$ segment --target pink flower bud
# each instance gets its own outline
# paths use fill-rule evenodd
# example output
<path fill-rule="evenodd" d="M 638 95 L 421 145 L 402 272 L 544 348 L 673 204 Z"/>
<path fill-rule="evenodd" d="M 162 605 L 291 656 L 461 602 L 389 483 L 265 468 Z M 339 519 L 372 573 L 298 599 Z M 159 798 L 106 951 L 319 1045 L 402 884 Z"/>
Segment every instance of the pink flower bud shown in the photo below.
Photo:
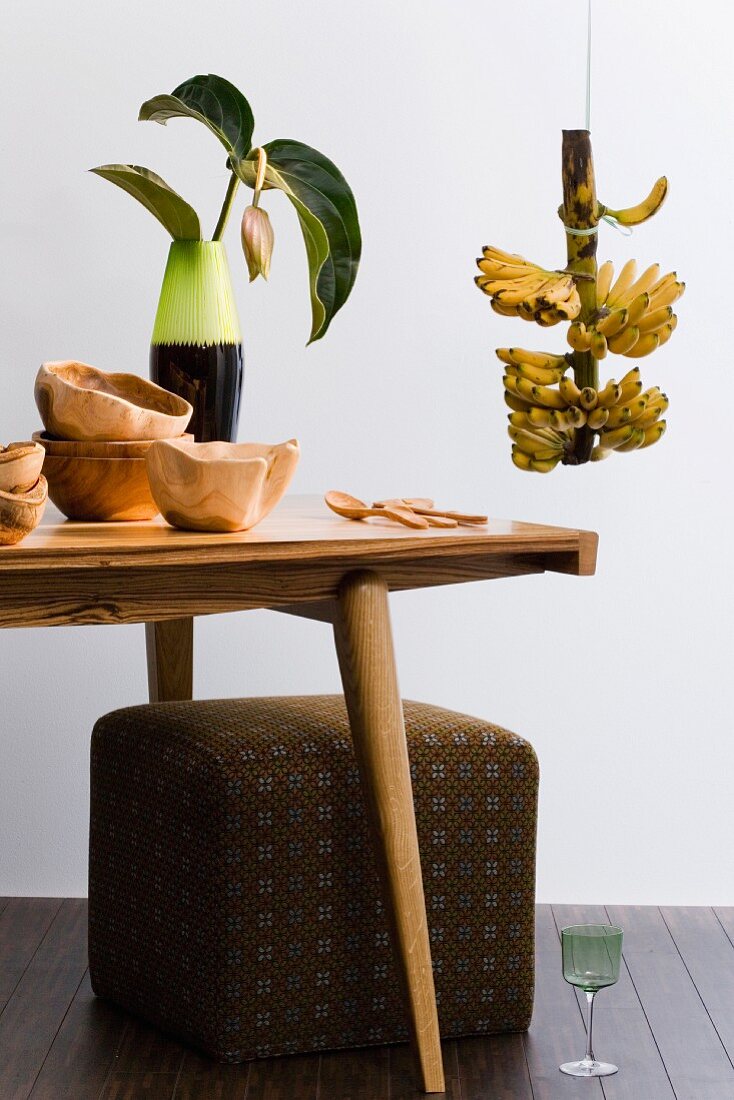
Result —
<path fill-rule="evenodd" d="M 259 207 L 250 205 L 244 211 L 241 227 L 241 238 L 251 282 L 260 274 L 267 280 L 268 277 L 274 241 L 274 234 L 267 212 Z"/>

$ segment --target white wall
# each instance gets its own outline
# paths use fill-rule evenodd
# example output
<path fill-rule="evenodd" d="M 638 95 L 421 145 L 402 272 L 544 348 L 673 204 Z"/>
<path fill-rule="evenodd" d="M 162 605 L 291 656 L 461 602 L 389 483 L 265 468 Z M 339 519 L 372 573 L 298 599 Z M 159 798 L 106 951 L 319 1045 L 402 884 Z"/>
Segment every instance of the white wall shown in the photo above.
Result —
<path fill-rule="evenodd" d="M 249 359 L 241 438 L 280 439 L 297 433 L 304 453 L 294 491 L 319 493 L 337 486 L 368 497 L 417 492 L 503 516 L 597 529 L 601 538 L 598 576 L 588 581 L 551 575 L 395 596 L 394 619 L 403 693 L 496 719 L 532 739 L 542 763 L 539 884 L 540 900 L 732 904 L 732 722 L 731 445 L 725 420 L 731 364 L 731 4 L 671 5 L 665 0 L 597 0 L 593 128 L 601 198 L 615 206 L 638 201 L 663 170 L 672 182 L 664 213 L 629 239 L 603 229 L 600 255 L 675 267 L 688 284 L 678 331 L 666 349 L 642 363 L 647 384 L 659 383 L 671 396 L 668 436 L 652 450 L 542 477 L 522 474 L 510 464 L 500 370 L 491 349 L 507 342 L 560 350 L 563 338 L 497 318 L 473 286 L 474 256 L 488 240 L 555 265 L 565 261 L 558 219 L 560 128 L 582 125 L 585 2 L 490 4 L 483 0 L 253 2 L 17 0 L 4 8 L 0 300 L 2 304 L 0 439 L 23 438 L 37 426 L 32 380 L 40 360 L 75 356 L 109 369 L 147 370 L 147 349 L 167 247 L 166 234 L 134 201 L 84 170 L 106 161 L 129 160 L 157 169 L 214 223 L 226 181 L 222 150 L 204 128 L 182 121 L 165 128 L 135 122 L 139 103 L 197 72 L 218 71 L 242 87 L 255 108 L 257 140 L 293 135 L 330 153 L 353 184 L 360 206 L 366 249 L 353 297 L 323 343 L 304 349 L 309 320 L 303 250 L 293 213 L 280 195 L 267 200 L 278 235 L 271 282 L 248 287 L 233 225 L 228 234 Z M 90 729 L 99 713 L 146 698 L 142 627 L 7 632 L 0 635 L 0 894 L 83 894 L 86 889 L 87 752 Z M 327 628 L 262 612 L 198 621 L 196 694 L 202 696 L 337 690 L 337 671 Z"/>

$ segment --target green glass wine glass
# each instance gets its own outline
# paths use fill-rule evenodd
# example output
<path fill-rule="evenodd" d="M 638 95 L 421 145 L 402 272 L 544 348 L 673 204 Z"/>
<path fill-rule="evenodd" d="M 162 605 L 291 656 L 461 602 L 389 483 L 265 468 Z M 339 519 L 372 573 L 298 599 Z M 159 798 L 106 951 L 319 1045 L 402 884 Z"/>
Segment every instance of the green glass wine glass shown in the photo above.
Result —
<path fill-rule="evenodd" d="M 598 990 L 618 982 L 621 962 L 623 934 L 620 928 L 608 925 L 579 925 L 565 928 L 561 930 L 563 969 L 564 979 L 570 984 L 585 991 L 587 999 L 587 1034 L 586 1053 L 583 1060 L 561 1064 L 560 1070 L 567 1074 L 580 1077 L 599 1077 L 617 1073 L 617 1065 L 597 1061 L 593 1052 L 592 1036 L 594 999 Z"/>

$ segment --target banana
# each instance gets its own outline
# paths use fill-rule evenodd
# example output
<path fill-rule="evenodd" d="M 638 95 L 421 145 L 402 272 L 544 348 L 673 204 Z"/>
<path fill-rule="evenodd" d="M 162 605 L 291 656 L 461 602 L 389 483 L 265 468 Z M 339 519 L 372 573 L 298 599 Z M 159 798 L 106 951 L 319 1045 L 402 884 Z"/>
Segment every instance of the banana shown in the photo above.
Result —
<path fill-rule="evenodd" d="M 651 426 L 660 420 L 660 418 L 669 406 L 669 401 L 665 395 L 661 395 L 661 399 L 656 400 L 654 403 L 648 402 L 646 409 L 636 422 L 636 427 L 646 428 Z"/>
<path fill-rule="evenodd" d="M 528 304 L 529 308 L 534 309 L 529 304 L 528 299 L 530 292 L 538 285 L 536 280 L 531 279 L 516 283 L 504 284 L 496 290 L 489 289 L 489 287 L 498 284 L 490 284 L 485 288 L 485 292 L 493 295 L 497 301 L 506 306 L 517 306 L 521 304 Z"/>
<path fill-rule="evenodd" d="M 510 437 L 520 450 L 531 456 L 542 460 L 557 457 L 561 451 L 557 444 L 552 444 L 546 439 L 531 432 L 508 427 L 508 433 Z"/>
<path fill-rule="evenodd" d="M 591 337 L 591 353 L 594 358 L 598 360 L 602 360 L 606 357 L 608 348 L 607 340 L 603 333 L 596 330 L 592 330 Z"/>
<path fill-rule="evenodd" d="M 635 429 L 632 425 L 627 424 L 612 430 L 603 429 L 600 436 L 599 446 L 605 449 L 616 449 L 621 445 L 629 441 L 633 436 Z"/>
<path fill-rule="evenodd" d="M 562 409 L 566 408 L 566 402 L 560 392 L 547 386 L 539 385 L 531 386 L 531 398 L 534 403 L 554 409 Z M 518 380 L 518 387 L 522 396 L 526 393 L 523 388 L 525 384 L 524 380 Z"/>
<path fill-rule="evenodd" d="M 638 449 L 644 441 L 645 433 L 642 429 L 633 428 L 633 434 L 629 440 L 614 449 L 619 453 L 626 453 Z"/>
<path fill-rule="evenodd" d="M 627 326 L 629 319 L 629 312 L 625 307 L 611 312 L 596 322 L 595 327 L 597 331 L 603 333 L 608 338 L 615 335 Z"/>
<path fill-rule="evenodd" d="M 632 418 L 632 411 L 629 406 L 615 405 L 609 410 L 609 414 L 606 423 L 606 428 L 611 430 L 618 428 L 630 422 Z"/>
<path fill-rule="evenodd" d="M 563 377 L 563 370 L 556 368 L 541 368 L 528 365 L 523 363 L 516 366 L 512 366 L 509 370 L 517 373 L 517 376 L 527 379 L 535 384 L 544 385 L 551 385 L 558 384 Z"/>
<path fill-rule="evenodd" d="M 596 390 L 592 387 L 586 387 L 580 392 L 579 399 L 579 403 L 582 409 L 588 412 L 596 407 L 598 403 L 599 396 Z"/>
<path fill-rule="evenodd" d="M 533 406 L 529 408 L 527 415 L 530 422 L 534 429 L 541 428 L 547 428 L 551 425 L 551 421 L 553 413 L 550 409 Z"/>
<path fill-rule="evenodd" d="M 505 391 L 504 395 L 504 399 L 507 406 L 514 411 L 519 412 L 529 412 L 531 407 L 530 404 L 513 393 Z"/>
<path fill-rule="evenodd" d="M 654 332 L 648 332 L 640 337 L 632 349 L 626 353 L 629 357 L 637 358 L 646 356 L 652 352 L 659 346 L 660 338 L 658 334 Z"/>
<path fill-rule="evenodd" d="M 530 463 L 531 470 L 541 473 L 547 473 L 553 470 L 560 460 L 560 455 L 552 459 L 541 461 L 537 459 L 532 459 Z"/>
<path fill-rule="evenodd" d="M 532 424 L 526 412 L 515 411 L 508 414 L 508 422 L 514 427 L 520 429 L 527 429 L 532 430 Z"/>
<path fill-rule="evenodd" d="M 648 312 L 638 324 L 641 335 L 647 332 L 656 332 L 669 324 L 673 314 L 673 310 L 671 306 L 666 306 Z"/>
<path fill-rule="evenodd" d="M 587 425 L 594 430 L 598 430 L 605 426 L 607 422 L 609 413 L 608 409 L 604 408 L 596 408 L 589 413 L 587 420 Z"/>
<path fill-rule="evenodd" d="M 517 315 L 517 310 L 503 305 L 495 299 L 493 297 L 490 301 L 491 308 L 500 315 L 506 317 L 512 317 Z"/>
<path fill-rule="evenodd" d="M 640 450 L 652 445 L 658 441 L 666 431 L 667 423 L 664 419 L 645 429 L 643 442 L 640 445 Z"/>
<path fill-rule="evenodd" d="M 628 289 L 618 304 L 626 304 L 653 286 L 659 278 L 660 270 L 660 264 L 654 263 L 647 268 L 643 273 Z"/>
<path fill-rule="evenodd" d="M 566 366 L 565 356 L 542 352 L 536 352 L 514 347 L 507 349 L 499 349 L 497 353 L 499 355 L 500 351 L 506 351 L 511 361 L 517 365 L 525 364 L 529 366 L 541 368 L 558 368 Z"/>
<path fill-rule="evenodd" d="M 639 368 L 635 368 L 624 376 L 620 383 L 621 390 L 619 399 L 617 403 L 628 404 L 632 401 L 640 396 L 643 384 L 640 378 L 640 372 Z"/>
<path fill-rule="evenodd" d="M 517 467 L 528 472 L 531 468 L 530 463 L 530 457 L 515 446 L 512 447 L 512 461 Z"/>
<path fill-rule="evenodd" d="M 676 327 L 677 319 L 674 313 L 669 323 L 664 326 L 658 331 L 659 339 L 658 347 L 660 347 L 667 343 Z"/>
<path fill-rule="evenodd" d="M 649 308 L 650 300 L 650 295 L 646 292 L 642 292 L 631 299 L 628 310 L 628 325 L 635 326 L 639 326 L 639 322 L 645 315 Z"/>
<path fill-rule="evenodd" d="M 610 338 L 608 342 L 609 350 L 616 354 L 627 355 L 639 340 L 639 331 L 637 327 L 633 325 L 629 326 L 620 333 Z"/>
<path fill-rule="evenodd" d="M 613 262 L 607 261 L 598 268 L 596 289 L 597 297 L 596 304 L 598 309 L 602 308 L 606 301 L 611 287 L 614 271 Z"/>
<path fill-rule="evenodd" d="M 639 367 L 633 367 L 621 379 L 619 384 L 623 389 L 628 383 L 640 381 L 641 372 Z"/>
<path fill-rule="evenodd" d="M 640 203 L 632 207 L 616 210 L 606 207 L 605 212 L 610 215 L 621 224 L 631 226 L 640 224 L 654 215 L 661 207 L 666 197 L 668 189 L 668 181 L 664 175 L 656 181 L 647 197 Z"/>
<path fill-rule="evenodd" d="M 553 428 L 559 431 L 567 431 L 571 428 L 575 428 L 582 427 L 586 421 L 586 413 L 581 409 L 575 406 L 571 406 L 564 410 L 552 410 L 550 423 Z"/>
<path fill-rule="evenodd" d="M 685 290 L 685 283 L 678 283 L 675 278 L 675 273 L 671 273 L 671 281 L 666 284 L 658 285 L 650 290 L 650 308 L 653 309 L 662 307 L 666 305 L 673 305 L 683 294 Z"/>
<path fill-rule="evenodd" d="M 578 405 L 581 397 L 581 391 L 573 379 L 564 376 L 560 380 L 558 384 L 560 392 L 568 405 Z"/>
<path fill-rule="evenodd" d="M 634 282 L 636 274 L 636 260 L 630 259 L 624 265 L 616 281 L 611 288 L 607 297 L 606 304 L 611 307 L 619 303 L 620 297 L 624 295 L 629 288 Z"/>
<path fill-rule="evenodd" d="M 639 421 L 645 412 L 648 404 L 647 398 L 640 397 L 629 405 L 631 412 L 631 422 L 635 424 L 636 427 L 639 427 Z"/>
<path fill-rule="evenodd" d="M 610 379 L 603 388 L 598 392 L 597 399 L 597 405 L 602 408 L 606 408 L 616 404 L 620 397 L 621 393 L 621 387 L 614 379 Z"/>
<path fill-rule="evenodd" d="M 514 264 L 528 265 L 528 261 L 518 254 L 512 254 L 504 251 L 495 246 L 483 246 L 482 251 L 485 258 L 490 259 L 497 259 L 503 262 Z"/>
<path fill-rule="evenodd" d="M 591 461 L 595 462 L 603 460 L 607 458 L 611 455 L 612 451 L 611 449 L 603 449 L 600 445 L 596 445 L 592 450 L 591 455 Z"/>
<path fill-rule="evenodd" d="M 567 334 L 567 340 L 572 349 L 581 352 L 588 350 L 591 342 L 590 337 L 583 322 L 574 322 L 570 327 Z"/>

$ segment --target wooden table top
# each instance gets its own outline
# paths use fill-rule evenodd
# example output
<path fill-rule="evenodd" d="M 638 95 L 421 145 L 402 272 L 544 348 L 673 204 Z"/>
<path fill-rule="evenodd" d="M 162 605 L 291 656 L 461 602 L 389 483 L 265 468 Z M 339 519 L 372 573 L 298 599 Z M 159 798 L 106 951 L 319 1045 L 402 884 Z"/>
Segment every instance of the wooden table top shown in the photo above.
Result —
<path fill-rule="evenodd" d="M 91 523 L 66 521 L 50 503 L 40 526 L 19 545 L 0 548 L 0 574 L 21 569 L 63 569 L 165 564 L 200 565 L 335 560 L 375 558 L 412 559 L 490 555 L 561 555 L 569 567 L 562 571 L 588 575 L 595 570 L 597 535 L 587 531 L 491 518 L 486 526 L 462 526 L 451 529 L 410 530 L 387 520 L 352 521 L 333 515 L 319 496 L 292 496 L 285 499 L 269 517 L 251 531 L 223 534 L 182 531 L 170 527 L 159 517 L 153 521 L 120 523 Z"/>

